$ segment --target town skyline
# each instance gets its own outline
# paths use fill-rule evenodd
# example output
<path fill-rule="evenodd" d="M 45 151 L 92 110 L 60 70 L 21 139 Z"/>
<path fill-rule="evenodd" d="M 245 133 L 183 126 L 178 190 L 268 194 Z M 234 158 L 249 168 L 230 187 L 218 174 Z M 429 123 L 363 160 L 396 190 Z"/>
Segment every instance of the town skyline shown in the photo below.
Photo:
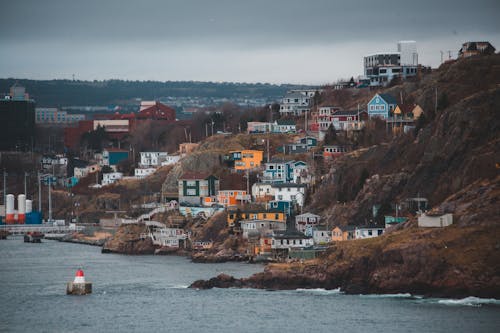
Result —
<path fill-rule="evenodd" d="M 462 43 L 471 40 L 488 40 L 495 46 L 500 45 L 500 25 L 496 19 L 500 5 L 494 1 L 479 1 L 473 4 L 453 1 L 431 2 L 420 2 L 418 9 L 408 2 L 384 1 L 383 5 L 364 1 L 346 3 L 337 1 L 315 1 L 306 4 L 299 1 L 274 1 L 270 4 L 260 1 L 249 3 L 218 1 L 209 4 L 202 1 L 147 1 L 143 3 L 110 1 L 103 4 L 93 0 L 82 3 L 69 3 L 53 0 L 42 3 L 34 1 L 19 1 L 6 4 L 0 16 L 0 40 L 4 46 L 0 51 L 0 77 L 40 79 L 71 79 L 86 80 L 124 79 L 129 80 L 240 82 L 259 82 L 321 85 L 363 74 L 363 56 L 377 52 L 395 52 L 398 40 L 416 40 L 420 64 L 437 68 L 441 61 L 441 51 L 448 59 L 449 51 L 454 59 Z"/>

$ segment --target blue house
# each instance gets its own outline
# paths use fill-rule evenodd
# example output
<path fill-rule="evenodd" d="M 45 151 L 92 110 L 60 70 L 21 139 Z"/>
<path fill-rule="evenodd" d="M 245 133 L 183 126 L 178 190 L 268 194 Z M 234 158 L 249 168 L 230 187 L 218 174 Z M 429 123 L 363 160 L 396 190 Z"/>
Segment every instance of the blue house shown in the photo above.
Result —
<path fill-rule="evenodd" d="M 271 210 L 283 212 L 287 215 L 291 215 L 294 214 L 294 207 L 291 201 L 281 200 L 273 200 L 268 202 L 268 209 Z"/>
<path fill-rule="evenodd" d="M 315 137 L 309 136 L 305 136 L 307 137 L 300 138 L 297 143 L 306 144 L 308 148 L 316 147 L 317 145 L 317 140 Z"/>
<path fill-rule="evenodd" d="M 271 161 L 265 164 L 265 168 L 263 172 L 263 177 L 262 182 L 267 183 L 286 183 L 292 181 L 293 177 L 293 167 L 294 161 L 286 161 L 278 159 L 272 159 Z"/>
<path fill-rule="evenodd" d="M 103 165 L 107 165 L 113 167 L 120 163 L 122 161 L 128 159 L 129 155 L 129 151 L 115 148 L 107 148 L 102 150 Z"/>
<path fill-rule="evenodd" d="M 396 99 L 392 96 L 388 94 L 377 94 L 367 103 L 368 114 L 370 118 L 375 117 L 380 117 L 384 119 L 388 119 L 391 115 L 391 112 L 396 108 L 397 104 Z"/>

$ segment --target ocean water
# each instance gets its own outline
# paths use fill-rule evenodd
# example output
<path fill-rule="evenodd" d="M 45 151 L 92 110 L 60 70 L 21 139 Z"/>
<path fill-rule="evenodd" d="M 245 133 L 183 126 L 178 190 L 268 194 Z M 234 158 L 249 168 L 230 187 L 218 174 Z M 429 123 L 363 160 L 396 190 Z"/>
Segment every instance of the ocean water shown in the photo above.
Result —
<path fill-rule="evenodd" d="M 228 289 L 194 290 L 186 287 L 196 279 L 213 277 L 223 272 L 240 278 L 262 270 L 264 266 L 239 263 L 211 264 L 196 264 L 183 257 L 171 256 L 128 256 L 112 254 L 100 254 L 100 247 L 55 242 L 46 240 L 41 244 L 25 244 L 20 237 L 0 242 L 0 332 L 252 332 L 491 332 L 500 332 L 500 300 L 470 297 L 462 300 L 428 299 L 408 294 L 384 295 L 345 295 L 337 290 L 307 289 L 288 291 L 271 291 L 247 289 Z M 66 282 L 71 281 L 79 265 L 83 267 L 87 280 L 93 282 L 93 294 L 85 296 L 65 296 Z"/>

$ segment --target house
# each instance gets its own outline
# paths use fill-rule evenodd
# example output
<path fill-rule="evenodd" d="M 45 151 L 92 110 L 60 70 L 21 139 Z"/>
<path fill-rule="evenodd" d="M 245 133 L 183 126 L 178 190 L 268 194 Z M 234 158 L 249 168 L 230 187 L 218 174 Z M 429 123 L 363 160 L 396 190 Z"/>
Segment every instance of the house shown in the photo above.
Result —
<path fill-rule="evenodd" d="M 299 116 L 306 112 L 310 111 L 310 106 L 314 93 L 311 97 L 310 93 L 302 91 L 290 91 L 283 97 L 281 102 L 279 111 L 281 115 L 286 116 Z"/>
<path fill-rule="evenodd" d="M 192 244 L 192 249 L 198 251 L 204 251 L 209 250 L 213 248 L 213 241 L 194 241 Z"/>
<path fill-rule="evenodd" d="M 102 185 L 104 186 L 109 185 L 114 183 L 123 177 L 123 173 L 119 172 L 114 172 L 110 173 L 105 173 L 103 174 Z"/>
<path fill-rule="evenodd" d="M 392 96 L 388 94 L 375 94 L 375 96 L 369 101 L 367 105 L 368 115 L 370 118 L 375 117 L 379 117 L 383 119 L 388 119 L 393 111 L 396 107 L 397 103 L 396 99 Z"/>
<path fill-rule="evenodd" d="M 232 227 L 236 221 L 249 220 L 259 220 L 276 221 L 280 222 L 284 224 L 286 223 L 286 217 L 285 213 L 281 211 L 263 209 L 259 210 L 252 209 L 254 210 L 229 210 L 227 216 L 227 222 L 229 227 Z"/>
<path fill-rule="evenodd" d="M 383 227 L 369 226 L 356 226 L 355 231 L 355 239 L 359 239 L 372 238 L 377 237 L 383 234 L 385 229 Z"/>
<path fill-rule="evenodd" d="M 292 201 L 284 200 L 270 200 L 267 204 L 268 209 L 273 210 L 275 210 L 283 212 L 288 216 L 290 216 L 294 214 L 294 204 Z"/>
<path fill-rule="evenodd" d="M 349 225 L 347 226 L 337 226 L 332 229 L 331 237 L 332 241 L 342 241 L 351 240 L 355 239 L 355 231 L 356 227 L 354 226 Z"/>
<path fill-rule="evenodd" d="M 300 154 L 307 153 L 309 149 L 310 148 L 306 145 L 308 144 L 296 143 L 293 143 L 289 144 L 285 144 L 281 147 L 277 147 L 277 151 L 286 154 L 284 155 Z"/>
<path fill-rule="evenodd" d="M 473 56 L 482 54 L 486 55 L 490 55 L 495 53 L 495 49 L 489 42 L 485 41 L 469 41 L 471 42 L 467 42 L 463 43 L 461 48 L 458 53 L 458 58 L 465 58 Z"/>
<path fill-rule="evenodd" d="M 259 240 L 259 245 L 255 247 L 254 252 L 255 255 L 267 256 L 271 256 L 272 252 L 272 233 L 270 234 L 266 234 L 261 236 Z"/>
<path fill-rule="evenodd" d="M 272 233 L 274 231 L 282 231 L 286 230 L 286 223 L 281 221 L 271 220 L 241 220 L 240 223 L 243 238 L 260 237 L 264 235 Z"/>
<path fill-rule="evenodd" d="M 298 205 L 298 206 L 302 207 L 305 201 L 305 193 L 307 186 L 306 184 L 284 183 L 280 183 L 278 184 L 273 184 L 273 188 L 275 189 L 275 200 L 282 201 L 290 201 Z"/>
<path fill-rule="evenodd" d="M 263 160 L 263 151 L 255 150 L 243 150 L 241 151 L 231 151 L 228 156 L 227 154 L 224 158 L 235 170 L 240 171 L 250 170 L 256 168 L 260 166 Z"/>
<path fill-rule="evenodd" d="M 432 213 L 425 213 L 427 214 L 422 214 L 418 219 L 418 226 L 421 227 L 445 227 L 453 224 L 453 215 L 450 213 L 446 214 Z"/>
<path fill-rule="evenodd" d="M 165 159 L 168 155 L 168 153 L 166 152 L 140 152 L 140 161 L 139 166 L 142 167 L 151 167 L 153 166 L 157 167 L 161 165 L 161 161 Z"/>
<path fill-rule="evenodd" d="M 332 240 L 332 232 L 331 230 L 327 230 L 326 227 L 319 227 L 317 228 L 313 228 L 313 234 L 312 232 L 313 240 L 315 245 L 325 245 L 331 242 Z"/>
<path fill-rule="evenodd" d="M 397 45 L 397 52 L 384 52 L 371 54 L 364 57 L 364 76 L 368 78 L 370 86 L 385 86 L 391 82 L 394 78 L 399 77 L 406 79 L 407 77 L 416 76 L 418 67 L 418 56 L 416 42 L 414 41 L 399 41 Z"/>
<path fill-rule="evenodd" d="M 128 159 L 129 155 L 129 151 L 115 148 L 107 148 L 102 150 L 102 165 L 105 166 L 103 165 L 109 166 L 115 169 L 118 164 L 122 161 Z"/>
<path fill-rule="evenodd" d="M 45 170 L 52 170 L 52 167 L 56 165 L 60 165 L 65 166 L 68 164 L 68 158 L 63 156 L 64 155 L 43 155 L 40 162 L 41 164 L 41 168 Z"/>
<path fill-rule="evenodd" d="M 295 216 L 295 226 L 297 230 L 303 233 L 305 233 L 306 230 L 308 226 L 318 226 L 321 216 L 310 213 L 305 213 L 300 215 Z"/>
<path fill-rule="evenodd" d="M 385 221 L 385 227 L 386 229 L 392 226 L 397 225 L 403 223 L 407 221 L 407 219 L 408 218 L 404 217 L 385 216 L 384 215 Z"/>
<path fill-rule="evenodd" d="M 250 201 L 250 197 L 245 190 L 219 190 L 217 194 L 217 202 L 225 207 L 227 207 L 239 205 Z"/>
<path fill-rule="evenodd" d="M 293 178 L 293 161 L 286 161 L 281 159 L 273 158 L 270 162 L 265 163 L 263 173 L 262 182 L 267 183 L 280 183 L 291 182 Z"/>
<path fill-rule="evenodd" d="M 309 168 L 306 162 L 300 161 L 293 161 L 292 166 L 292 178 L 291 182 L 299 184 L 307 184 L 311 183 L 312 179 L 312 175 L 309 171 Z"/>
<path fill-rule="evenodd" d="M 172 108 L 164 104 L 157 101 L 141 101 L 140 107 L 139 111 L 135 117 L 138 119 L 150 119 L 154 120 L 175 121 L 176 119 L 176 111 Z"/>
<path fill-rule="evenodd" d="M 204 197 L 215 196 L 219 190 L 219 179 L 216 177 L 207 173 L 191 172 L 184 172 L 178 180 L 178 190 L 179 202 L 180 204 L 185 203 L 196 205 L 201 205 Z"/>
<path fill-rule="evenodd" d="M 310 127 L 311 131 L 326 131 L 333 122 L 333 115 L 342 109 L 340 107 L 332 106 L 323 106 L 318 108 L 318 110 L 312 113 L 312 123 Z"/>
<path fill-rule="evenodd" d="M 327 159 L 331 159 L 336 158 L 344 154 L 349 151 L 350 151 L 350 146 L 346 145 L 328 145 L 323 147 L 323 158 Z"/>
<path fill-rule="evenodd" d="M 296 125 L 295 120 L 291 119 L 279 119 L 274 122 L 273 127 L 273 133 L 283 133 L 281 134 L 290 133 L 296 133 Z"/>
<path fill-rule="evenodd" d="M 247 133 L 250 134 L 266 133 L 270 133 L 271 132 L 273 127 L 273 123 L 265 122 L 247 122 Z"/>
<path fill-rule="evenodd" d="M 180 160 L 181 156 L 182 155 L 167 155 L 161 162 L 161 166 L 171 165 L 176 163 Z"/>
<path fill-rule="evenodd" d="M 331 118 L 331 123 L 335 130 L 346 130 L 344 131 L 360 129 L 364 126 L 365 121 L 368 117 L 368 113 L 362 110 L 358 111 L 359 110 L 347 111 L 339 110 L 334 113 Z"/>
<path fill-rule="evenodd" d="M 141 237 L 148 237 L 152 239 L 153 244 L 165 247 L 176 248 L 174 249 L 186 247 L 186 242 L 189 236 L 183 229 L 177 228 L 168 228 L 162 223 L 154 221 L 145 221 L 146 226 L 148 231 L 145 235 L 141 235 Z"/>
<path fill-rule="evenodd" d="M 274 232 L 271 241 L 271 250 L 274 258 L 288 258 L 290 250 L 302 250 L 313 246 L 314 242 L 312 237 L 304 235 L 304 234 L 294 230 L 287 230 L 283 232 Z"/>
<path fill-rule="evenodd" d="M 274 199 L 274 189 L 273 189 L 271 184 L 269 183 L 254 183 L 252 186 L 252 197 L 254 201 L 259 202 L 266 202 L 270 200 Z"/>
<path fill-rule="evenodd" d="M 90 165 L 82 166 L 78 167 L 74 167 L 74 177 L 78 178 L 79 179 L 87 176 L 88 174 L 97 172 L 101 170 L 101 166 L 98 164 L 92 164 Z"/>
<path fill-rule="evenodd" d="M 134 176 L 137 178 L 145 178 L 150 175 L 156 172 L 156 168 L 151 168 L 144 167 L 146 168 L 135 168 L 134 172 Z"/>
<path fill-rule="evenodd" d="M 317 146 L 317 138 L 316 138 L 312 136 L 306 136 L 297 140 L 297 143 L 304 144 L 306 144 L 308 148 L 312 148 Z"/>

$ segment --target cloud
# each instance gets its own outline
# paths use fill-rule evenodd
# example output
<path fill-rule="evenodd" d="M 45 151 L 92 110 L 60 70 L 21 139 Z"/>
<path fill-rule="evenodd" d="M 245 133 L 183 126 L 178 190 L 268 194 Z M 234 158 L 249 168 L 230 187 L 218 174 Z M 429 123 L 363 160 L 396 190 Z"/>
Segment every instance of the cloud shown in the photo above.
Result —
<path fill-rule="evenodd" d="M 439 50 L 457 49 L 468 38 L 491 39 L 494 44 L 499 42 L 500 23 L 497 17 L 500 7 L 498 1 L 411 1 L 393 1 L 269 0 L 242 1 L 232 0 L 145 0 L 141 1 L 119 0 L 93 0 L 79 1 L 57 0 L 36 1 L 18 0 L 4 4 L 0 13 L 0 75 L 51 77 L 77 73 L 86 78 L 177 79 L 285 82 L 323 82 L 361 73 L 362 57 L 366 53 L 395 49 L 396 41 L 404 39 L 417 39 L 421 61 L 435 66 L 439 60 Z"/>

